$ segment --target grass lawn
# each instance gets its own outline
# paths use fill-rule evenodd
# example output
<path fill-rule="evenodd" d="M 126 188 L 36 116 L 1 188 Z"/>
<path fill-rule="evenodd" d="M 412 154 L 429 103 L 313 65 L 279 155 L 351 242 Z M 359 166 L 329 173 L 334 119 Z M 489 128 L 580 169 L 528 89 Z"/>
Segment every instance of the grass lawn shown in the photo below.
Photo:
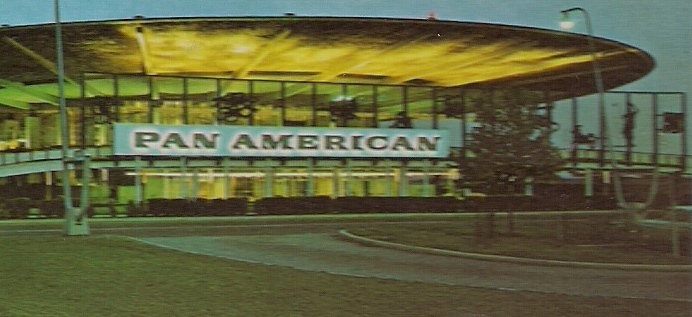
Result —
<path fill-rule="evenodd" d="M 453 286 L 340 276 L 278 267 L 250 264 L 159 249 L 120 237 L 95 235 L 87 237 L 0 237 L 0 316 L 276 316 L 558 316 L 688 316 L 691 306 L 687 303 L 646 300 L 616 299 L 490 290 Z"/>
<path fill-rule="evenodd" d="M 671 234 L 671 229 L 629 227 L 624 223 L 622 215 L 609 213 L 600 215 L 590 215 L 576 214 L 569 215 L 515 216 L 512 223 L 509 218 L 496 216 L 492 220 L 489 215 L 480 215 L 474 218 L 459 218 L 452 221 L 420 224 L 410 223 L 393 226 L 362 225 L 350 226 L 349 231 L 357 235 L 390 242 L 466 252 L 473 252 L 531 258 L 571 261 L 584 261 L 608 263 L 651 264 L 671 265 L 690 264 L 689 245 L 690 239 L 689 230 L 679 228 L 680 256 L 673 256 Z"/>

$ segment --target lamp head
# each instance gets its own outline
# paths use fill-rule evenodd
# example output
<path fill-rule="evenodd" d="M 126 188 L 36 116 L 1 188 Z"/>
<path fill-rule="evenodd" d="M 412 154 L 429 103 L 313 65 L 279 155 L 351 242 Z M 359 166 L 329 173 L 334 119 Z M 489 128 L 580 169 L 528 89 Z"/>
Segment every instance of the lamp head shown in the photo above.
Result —
<path fill-rule="evenodd" d="M 569 12 L 565 11 L 562 11 L 562 18 L 560 23 L 560 27 L 564 30 L 571 30 L 575 25 L 574 21 L 571 20 L 569 16 Z"/>

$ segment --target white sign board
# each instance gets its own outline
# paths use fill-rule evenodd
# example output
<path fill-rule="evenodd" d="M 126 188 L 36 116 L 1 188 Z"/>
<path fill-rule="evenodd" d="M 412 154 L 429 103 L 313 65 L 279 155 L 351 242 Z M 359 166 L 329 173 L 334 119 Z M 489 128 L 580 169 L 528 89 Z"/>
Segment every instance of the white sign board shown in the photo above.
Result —
<path fill-rule="evenodd" d="M 319 157 L 382 158 L 446 158 L 449 153 L 449 138 L 447 130 L 420 129 L 388 129 L 342 128 L 225 126 L 158 125 L 114 124 L 114 155 L 141 156 L 196 156 L 245 157 Z"/>

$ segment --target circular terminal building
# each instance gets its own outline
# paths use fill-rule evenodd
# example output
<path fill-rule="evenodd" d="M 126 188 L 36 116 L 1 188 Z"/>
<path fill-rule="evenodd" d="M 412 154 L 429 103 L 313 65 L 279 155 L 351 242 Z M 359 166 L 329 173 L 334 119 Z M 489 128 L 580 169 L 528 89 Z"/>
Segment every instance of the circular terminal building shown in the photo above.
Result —
<path fill-rule="evenodd" d="M 593 62 L 597 57 L 606 91 L 630 83 L 648 74 L 655 67 L 652 57 L 638 48 L 607 39 L 593 38 L 593 51 L 586 36 L 535 28 L 450 21 L 372 18 L 286 17 L 256 18 L 136 19 L 63 24 L 64 79 L 70 155 L 89 154 L 93 198 L 140 201 L 155 198 L 259 199 L 269 197 L 419 196 L 426 197 L 450 193 L 464 155 L 459 155 L 478 99 L 510 91 L 521 91 L 526 102 L 549 105 L 558 100 L 596 93 Z M 52 188 L 61 183 L 61 136 L 55 24 L 0 28 L 0 176 L 5 184 L 18 190 L 32 184 Z M 76 172 L 70 180 L 75 186 L 84 186 Z"/>

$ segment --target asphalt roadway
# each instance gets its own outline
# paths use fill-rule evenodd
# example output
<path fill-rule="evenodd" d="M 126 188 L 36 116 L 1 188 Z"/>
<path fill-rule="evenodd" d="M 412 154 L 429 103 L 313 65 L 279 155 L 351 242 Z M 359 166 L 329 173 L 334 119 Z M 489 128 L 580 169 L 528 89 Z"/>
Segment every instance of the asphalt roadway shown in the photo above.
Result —
<path fill-rule="evenodd" d="M 107 228 L 92 227 L 92 234 L 111 234 L 128 236 L 135 240 L 162 248 L 217 257 L 230 260 L 290 267 L 301 270 L 325 272 L 342 275 L 467 286 L 493 289 L 576 295 L 692 302 L 692 270 L 669 272 L 653 270 L 626 270 L 614 268 L 596 268 L 583 266 L 578 263 L 562 266 L 514 263 L 510 261 L 490 261 L 464 257 L 440 255 L 369 246 L 344 239 L 337 231 L 348 223 L 318 223 L 268 224 L 253 223 L 191 226 L 147 226 Z M 0 227 L 0 236 L 50 235 L 59 234 L 59 229 L 9 229 Z"/>

